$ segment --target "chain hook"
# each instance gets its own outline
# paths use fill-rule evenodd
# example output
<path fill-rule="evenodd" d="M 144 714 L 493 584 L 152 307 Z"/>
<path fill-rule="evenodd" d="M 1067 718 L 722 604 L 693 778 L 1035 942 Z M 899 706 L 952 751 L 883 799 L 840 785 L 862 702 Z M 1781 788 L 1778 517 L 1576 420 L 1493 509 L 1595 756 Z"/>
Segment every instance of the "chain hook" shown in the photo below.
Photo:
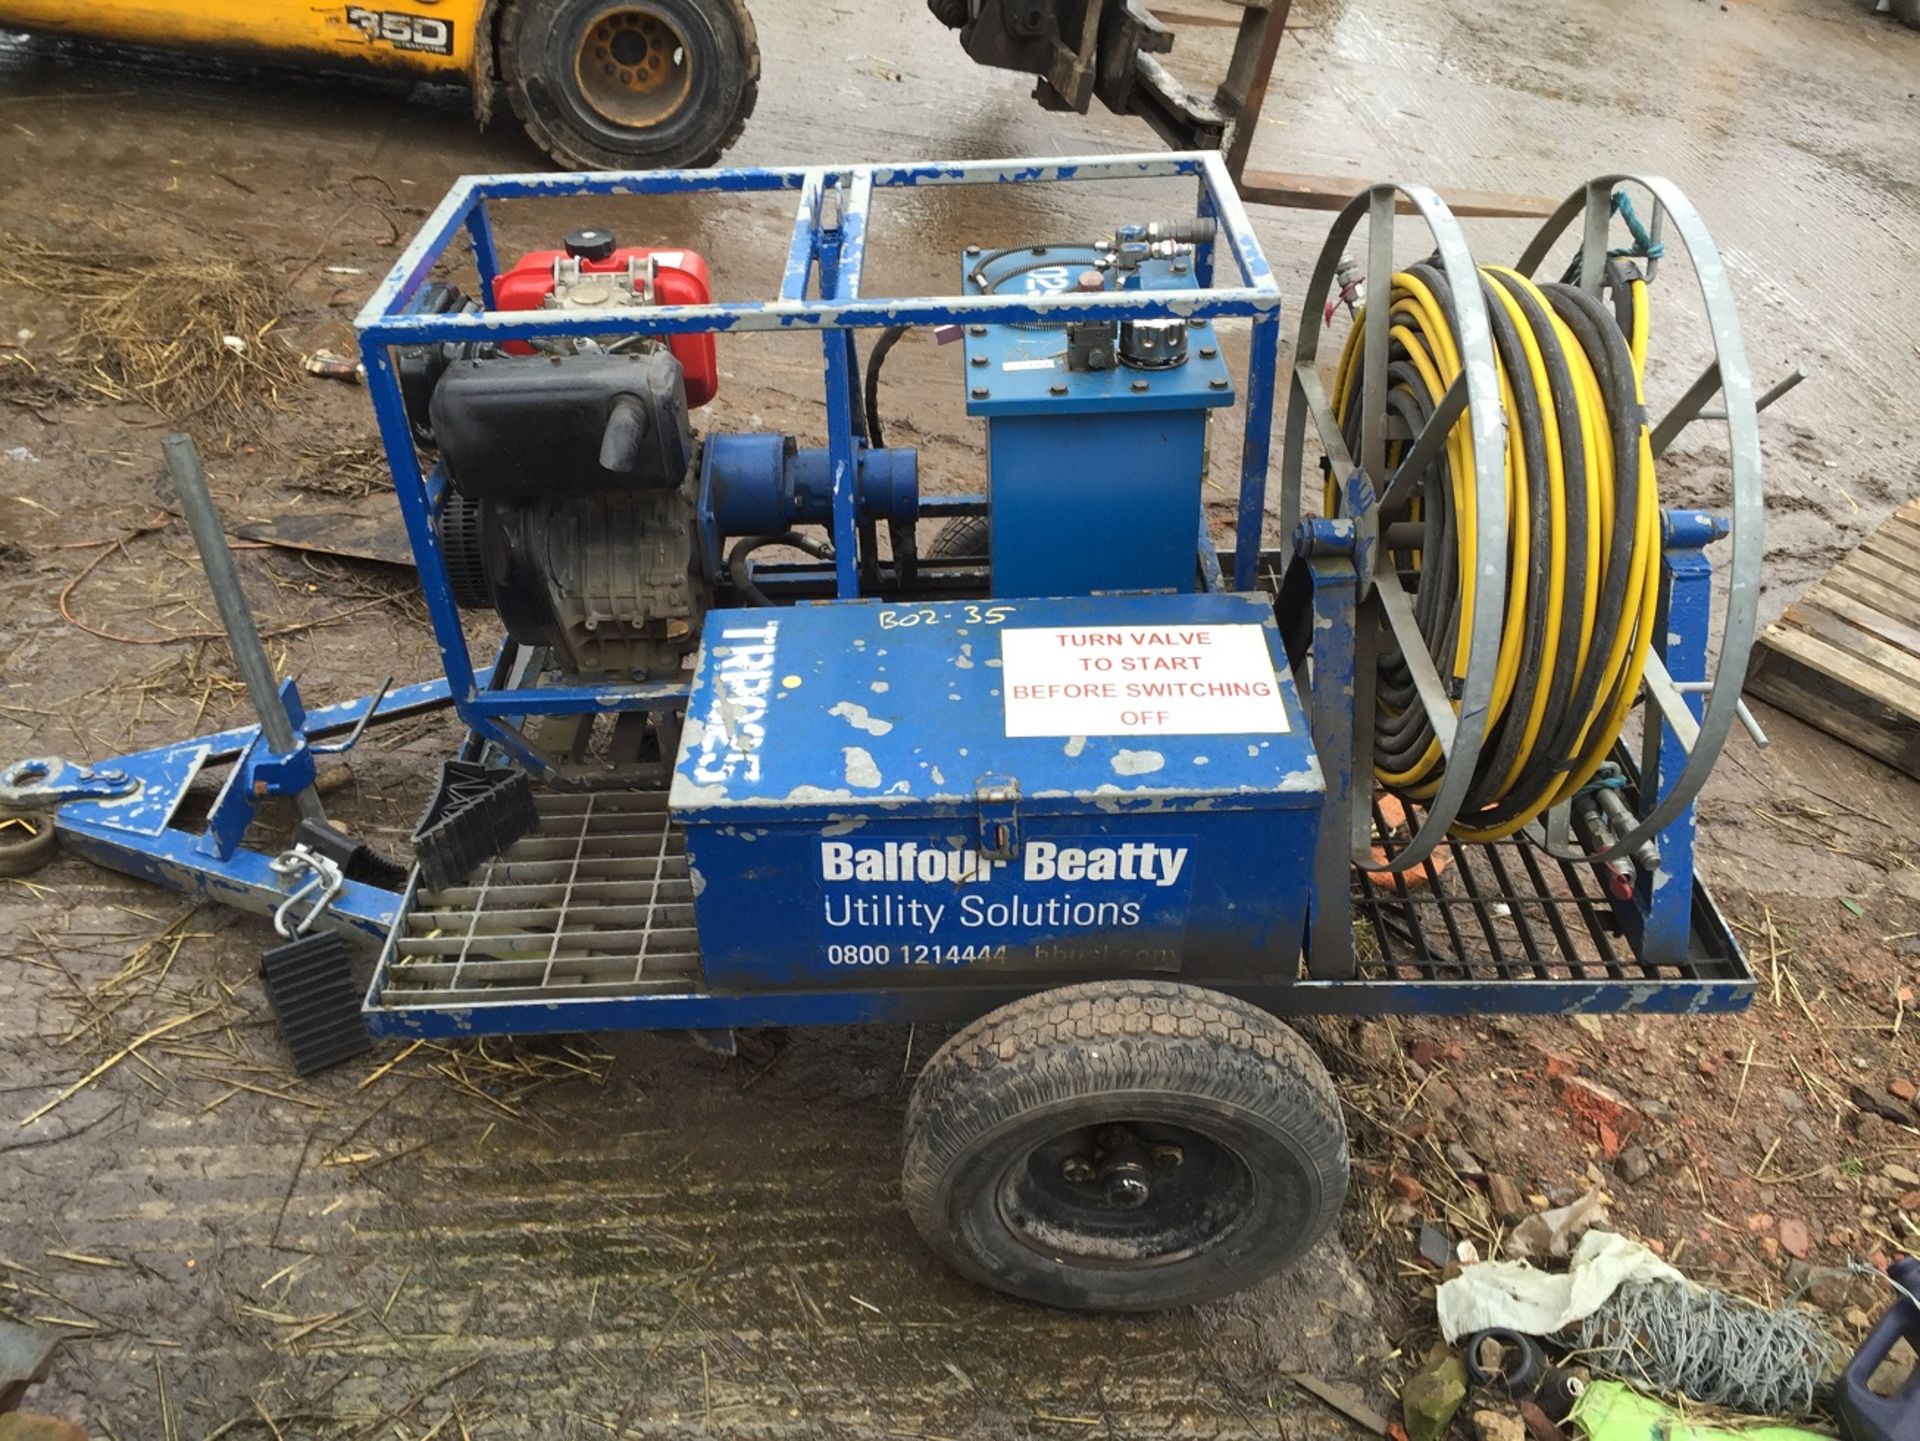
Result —
<path fill-rule="evenodd" d="M 273 928 L 284 939 L 291 941 L 303 937 L 328 909 L 345 884 L 345 874 L 335 861 L 301 843 L 269 861 L 269 868 L 283 884 L 291 884 L 303 874 L 307 876 L 280 904 L 273 916 Z M 309 897 L 313 897 L 306 913 L 296 924 L 291 917 L 295 907 Z"/>

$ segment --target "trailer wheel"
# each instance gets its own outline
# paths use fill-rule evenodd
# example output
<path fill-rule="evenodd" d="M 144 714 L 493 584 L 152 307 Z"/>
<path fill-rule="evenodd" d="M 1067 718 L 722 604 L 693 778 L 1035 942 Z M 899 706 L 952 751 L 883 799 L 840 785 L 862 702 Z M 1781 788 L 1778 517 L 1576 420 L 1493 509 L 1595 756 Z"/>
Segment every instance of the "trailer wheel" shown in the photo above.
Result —
<path fill-rule="evenodd" d="M 9 877 L 26 875 L 44 866 L 53 856 L 57 848 L 55 823 L 51 815 L 41 812 L 0 812 L 0 876 Z"/>
<path fill-rule="evenodd" d="M 956 559 L 985 559 L 989 556 L 990 522 L 986 515 L 962 515 L 949 520 L 936 534 L 927 553 L 929 558 Z"/>
<path fill-rule="evenodd" d="M 1326 1070 L 1299 1037 L 1267 1012 L 1221 994 L 1167 981 L 1120 981 L 1075 985 L 1024 998 L 974 1022 L 937 1051 L 915 1085 L 907 1114 L 903 1193 L 911 1218 L 928 1245 L 968 1278 L 1027 1299 L 1073 1309 L 1152 1310 L 1199 1302 L 1248 1286 L 1300 1254 L 1324 1232 L 1338 1212 L 1347 1186 L 1347 1135 Z"/>
<path fill-rule="evenodd" d="M 759 55 L 755 28 L 742 0 L 516 0 L 500 24 L 500 71 L 518 118 L 536 142 L 561 164 L 583 169 L 697 168 L 710 165 L 738 138 L 758 99 Z"/>

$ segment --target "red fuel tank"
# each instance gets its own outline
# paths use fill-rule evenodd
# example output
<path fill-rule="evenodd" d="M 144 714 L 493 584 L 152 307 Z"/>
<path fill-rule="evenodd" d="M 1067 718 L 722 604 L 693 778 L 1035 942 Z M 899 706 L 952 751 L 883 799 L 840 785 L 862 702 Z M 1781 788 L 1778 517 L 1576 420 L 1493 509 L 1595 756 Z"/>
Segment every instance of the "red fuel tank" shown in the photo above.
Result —
<path fill-rule="evenodd" d="M 624 275 L 631 260 L 652 257 L 655 265 L 655 300 L 660 305 L 704 305 L 711 300 L 710 276 L 703 256 L 690 250 L 655 247 L 611 247 L 597 246 L 572 248 L 584 274 Z M 498 310 L 528 310 L 541 308 L 554 290 L 554 264 L 569 257 L 568 249 L 530 251 L 496 279 L 495 303 Z M 688 405 L 693 409 L 705 404 L 717 393 L 718 379 L 715 337 L 711 334 L 670 336 L 669 347 L 683 368 Z M 504 347 L 519 354 L 527 348 L 511 341 Z"/>

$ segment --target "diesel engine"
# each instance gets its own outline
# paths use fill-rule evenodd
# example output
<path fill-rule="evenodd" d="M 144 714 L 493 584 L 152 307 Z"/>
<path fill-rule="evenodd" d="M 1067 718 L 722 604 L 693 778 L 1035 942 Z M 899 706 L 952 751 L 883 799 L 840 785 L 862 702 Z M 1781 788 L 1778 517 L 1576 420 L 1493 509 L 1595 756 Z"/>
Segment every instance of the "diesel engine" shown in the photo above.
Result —
<path fill-rule="evenodd" d="M 559 671 L 576 676 L 663 679 L 678 673 L 696 644 L 713 588 L 696 537 L 694 501 L 697 454 L 688 412 L 713 397 L 716 375 L 712 336 L 659 339 L 628 336 L 605 343 L 532 341 L 415 348 L 400 355 L 402 384 L 416 438 L 440 453 L 448 490 L 437 527 L 456 599 L 464 607 L 494 609 L 515 642 L 549 649 Z M 495 308 L 609 312 L 706 301 L 709 291 L 705 262 L 692 252 L 618 248 L 608 231 L 588 229 L 570 233 L 562 250 L 530 253 L 497 280 Z M 454 287 L 439 285 L 423 299 L 423 309 L 440 312 L 480 309 Z"/>

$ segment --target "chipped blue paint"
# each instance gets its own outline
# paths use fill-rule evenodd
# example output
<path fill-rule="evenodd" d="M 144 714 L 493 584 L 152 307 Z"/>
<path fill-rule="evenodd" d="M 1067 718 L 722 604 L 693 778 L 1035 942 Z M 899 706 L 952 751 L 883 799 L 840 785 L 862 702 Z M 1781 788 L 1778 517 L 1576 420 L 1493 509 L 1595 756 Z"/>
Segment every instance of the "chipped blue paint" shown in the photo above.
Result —
<path fill-rule="evenodd" d="M 687 683 L 677 681 L 621 684 L 609 683 L 505 689 L 487 694 L 484 703 L 487 714 L 496 717 L 537 716 L 582 713 L 615 713 L 631 711 L 674 710 L 684 707 L 688 694 Z"/>
<path fill-rule="evenodd" d="M 34 757 L 10 764 L 0 775 L 0 810 L 46 810 L 74 800 L 121 801 L 137 791 L 141 782 L 125 770 L 76 765 L 57 757 Z"/>
<path fill-rule="evenodd" d="M 779 293 L 781 301 L 801 303 L 806 300 L 815 257 L 825 179 L 823 171 L 809 171 L 802 183 Z"/>
<path fill-rule="evenodd" d="M 1354 724 L 1355 616 L 1358 604 L 1356 574 L 1349 555 L 1352 523 L 1313 518 L 1299 524 L 1295 544 L 1310 581 L 1313 624 L 1309 695 L 1311 736 L 1323 779 L 1325 810 L 1313 861 L 1314 887 L 1306 952 L 1307 974 L 1316 980 L 1350 979 L 1355 971 L 1355 934 L 1348 890 L 1352 872 L 1349 835 L 1354 804 Z"/>
<path fill-rule="evenodd" d="M 711 612 L 670 803 L 706 885 L 695 902 L 705 986 L 720 990 L 862 984 L 876 963 L 922 977 L 941 967 L 984 985 L 1012 969 L 1064 976 L 1178 972 L 1195 981 L 1290 966 L 1300 947 L 1322 783 L 1290 677 L 1285 676 L 1271 603 L 1262 595 L 1211 593 L 937 603 L 848 602 L 829 606 Z M 1015 735 L 996 660 L 1005 635 L 1035 629 L 1179 629 L 1254 625 L 1264 636 L 1287 729 L 1252 734 L 1168 736 L 1147 729 L 1077 738 Z M 881 882 L 834 872 L 830 844 L 859 821 L 859 848 L 905 847 L 949 867 L 944 881 L 922 871 Z M 1138 860 L 1149 846 L 1172 870 L 1053 876 L 1046 856 L 1105 847 Z M 1169 680 L 1118 667 L 1119 682 Z M 942 693 L 955 701 L 930 709 L 925 697 Z"/>
<path fill-rule="evenodd" d="M 1251 328 L 1247 413 L 1237 517 L 1233 588 L 1240 591 L 1254 590 L 1264 534 L 1266 485 L 1280 338 L 1278 316 L 1257 317 Z"/>
<path fill-rule="evenodd" d="M 1663 515 L 1662 585 L 1654 625 L 1654 647 L 1675 683 L 1682 686 L 1706 680 L 1712 604 L 1712 568 L 1702 548 L 1727 532 L 1723 518 L 1696 511 L 1667 511 Z M 1696 808 L 1690 805 L 1655 835 L 1661 863 L 1653 876 L 1636 868 L 1636 893 L 1631 905 L 1616 903 L 1625 930 L 1648 965 L 1685 960 L 1690 943 L 1695 872 Z M 1665 785 L 1682 773 L 1688 753 L 1668 723 L 1651 724 L 1659 709 L 1649 704 L 1640 759 L 1639 816 L 1647 816 Z M 1704 711 L 1705 696 L 1697 691 L 1681 691 L 1682 700 L 1698 722 Z"/>
<path fill-rule="evenodd" d="M 286 753 L 274 752 L 263 733 L 256 731 L 240 753 L 210 811 L 207 826 L 195 845 L 200 853 L 222 860 L 232 857 L 254 818 L 258 800 L 270 796 L 292 796 L 312 785 L 316 768 L 304 734 L 306 712 L 295 681 L 290 677 L 280 682 L 279 699 L 295 732 L 294 748 Z"/>
<path fill-rule="evenodd" d="M 835 299 L 850 300 L 859 298 L 860 294 L 873 182 L 872 173 L 866 169 L 853 172 L 850 182 L 842 188 L 845 198 L 841 215 L 837 287 L 835 291 Z"/>
<path fill-rule="evenodd" d="M 480 283 L 480 297 L 484 308 L 491 310 L 495 303 L 495 284 L 499 274 L 499 264 L 493 229 L 489 215 L 484 206 L 476 206 L 467 212 L 464 222 L 473 248 L 474 260 Z"/>
<path fill-rule="evenodd" d="M 539 320 L 497 311 L 475 316 L 407 317 L 406 304 L 443 259 L 461 227 L 483 234 L 486 203 L 506 199 L 799 191 L 795 228 L 776 302 L 745 301 L 696 307 L 663 307 L 648 314 L 647 331 L 652 334 L 952 323 L 970 318 L 1018 322 L 1067 311 L 1113 320 L 1135 315 L 1253 316 L 1278 310 L 1280 295 L 1243 206 L 1218 154 L 1208 152 L 1056 161 L 997 161 L 796 168 L 468 177 L 456 183 L 382 281 L 356 320 L 363 347 L 431 340 L 522 339 L 536 336 L 606 337 L 631 332 L 631 318 L 545 312 Z M 1201 211 L 1217 217 L 1241 278 L 1240 287 L 1205 291 L 1190 310 L 1163 309 L 1151 302 L 1065 297 L 1039 308 L 1007 302 L 970 303 L 961 297 L 858 301 L 858 261 L 864 257 L 867 212 L 872 191 L 936 184 L 1027 184 L 1197 176 L 1205 198 Z M 852 223 L 856 283 L 845 298 L 806 300 L 807 278 L 818 249 L 824 193 L 835 188 Z"/>
<path fill-rule="evenodd" d="M 258 915 L 270 916 L 287 894 L 270 868 L 271 856 L 241 847 L 223 859 L 204 852 L 191 833 L 171 828 L 132 844 L 126 832 L 62 810 L 56 817 L 62 848 L 105 867 L 167 888 L 196 895 Z M 375 938 L 385 936 L 397 915 L 400 895 L 382 888 L 348 881 L 326 912 L 324 925 Z"/>

